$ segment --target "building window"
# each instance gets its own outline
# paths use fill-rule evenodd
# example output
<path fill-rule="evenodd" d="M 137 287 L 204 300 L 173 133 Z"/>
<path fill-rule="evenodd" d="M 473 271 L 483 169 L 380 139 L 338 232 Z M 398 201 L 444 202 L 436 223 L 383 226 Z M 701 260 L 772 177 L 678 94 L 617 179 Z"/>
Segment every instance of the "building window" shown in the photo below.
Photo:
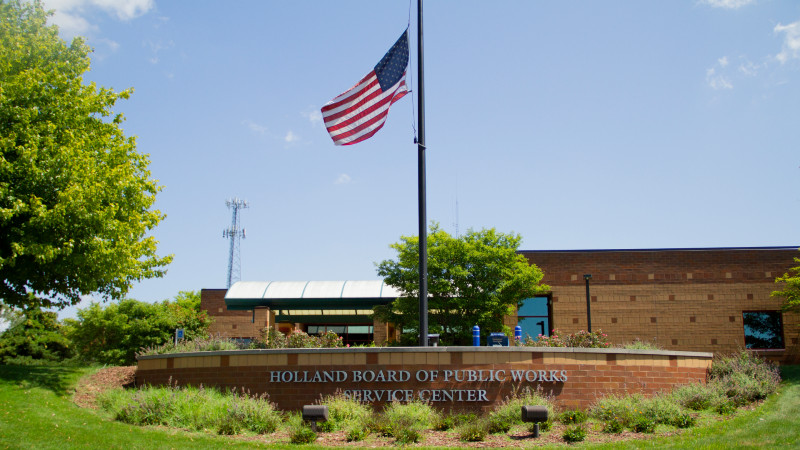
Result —
<path fill-rule="evenodd" d="M 550 322 L 549 297 L 535 297 L 523 300 L 522 304 L 517 313 L 518 319 L 518 324 L 522 329 L 522 335 L 523 341 L 527 337 L 535 339 L 541 334 L 546 336 L 550 336 Z"/>
<path fill-rule="evenodd" d="M 347 345 L 366 344 L 371 343 L 374 338 L 374 333 L 373 326 L 369 325 L 307 325 L 306 332 L 310 335 L 321 335 L 328 331 L 334 332 L 342 338 L 343 344 Z"/>
<path fill-rule="evenodd" d="M 743 318 L 745 342 L 746 349 L 784 349 L 785 347 L 783 336 L 782 316 L 779 311 L 751 311 L 749 312 L 743 312 Z"/>

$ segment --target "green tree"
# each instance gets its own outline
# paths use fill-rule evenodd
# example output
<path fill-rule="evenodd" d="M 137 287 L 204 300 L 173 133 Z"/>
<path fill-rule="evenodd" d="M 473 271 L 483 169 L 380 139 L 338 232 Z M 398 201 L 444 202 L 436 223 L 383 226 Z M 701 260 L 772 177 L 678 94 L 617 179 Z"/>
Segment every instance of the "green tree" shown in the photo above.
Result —
<path fill-rule="evenodd" d="M 159 346 L 174 339 L 175 328 L 184 328 L 186 340 L 206 336 L 211 321 L 206 312 L 200 310 L 199 293 L 182 291 L 176 297 L 174 302 L 169 301 L 150 303 L 127 299 L 104 306 L 94 302 L 87 308 L 78 310 L 77 319 L 68 319 L 64 321 L 68 328 L 67 335 L 73 343 L 77 355 L 84 361 L 118 365 L 129 365 L 135 363 L 135 355 L 141 348 Z"/>
<path fill-rule="evenodd" d="M 150 177 L 148 157 L 137 152 L 134 138 L 125 136 L 121 127 L 124 117 L 111 111 L 117 100 L 128 98 L 132 90 L 116 91 L 83 82 L 82 75 L 90 68 L 89 49 L 79 37 L 68 45 L 58 37 L 57 27 L 46 25 L 47 15 L 39 1 L 32 3 L 12 0 L 0 3 L 0 237 L 0 299 L 12 306 L 64 307 L 78 303 L 82 295 L 97 293 L 105 298 L 122 299 L 135 281 L 163 275 L 171 257 L 156 256 L 156 241 L 146 234 L 164 218 L 160 211 L 151 209 L 160 188 Z"/>
<path fill-rule="evenodd" d="M 444 345 L 468 345 L 471 341 L 472 327 L 477 324 L 484 334 L 491 332 L 511 332 L 503 324 L 503 316 L 514 313 L 522 300 L 546 292 L 550 287 L 540 284 L 544 275 L 542 271 L 517 252 L 521 239 L 520 235 L 499 233 L 494 228 L 477 231 L 470 230 L 464 236 L 453 237 L 433 224 L 428 234 L 428 247 L 429 333 L 440 333 L 440 342 Z M 402 236 L 400 242 L 390 245 L 398 252 L 397 259 L 383 261 L 377 264 L 377 272 L 387 283 L 400 291 L 403 295 L 388 305 L 374 308 L 376 317 L 410 332 L 403 335 L 401 342 L 410 344 L 418 341 L 419 327 L 419 238 L 415 236 Z"/>
<path fill-rule="evenodd" d="M 56 313 L 45 311 L 37 307 L 32 307 L 25 310 L 23 321 L 17 326 L 0 335 L 0 359 L 4 364 L 25 363 L 50 363 L 59 362 L 72 356 L 71 343 L 65 335 L 62 327 L 58 322 Z"/>
<path fill-rule="evenodd" d="M 784 301 L 782 306 L 784 311 L 800 311 L 800 258 L 795 257 L 794 261 L 799 264 L 798 267 L 791 268 L 789 272 L 780 277 L 776 278 L 776 283 L 785 283 L 782 290 L 774 291 L 771 296 L 782 297 Z"/>

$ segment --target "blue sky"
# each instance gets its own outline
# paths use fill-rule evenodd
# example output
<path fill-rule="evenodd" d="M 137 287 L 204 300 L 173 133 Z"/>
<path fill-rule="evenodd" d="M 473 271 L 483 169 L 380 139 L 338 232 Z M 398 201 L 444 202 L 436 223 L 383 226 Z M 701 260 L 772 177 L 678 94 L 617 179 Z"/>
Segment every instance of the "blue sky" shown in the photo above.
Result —
<path fill-rule="evenodd" d="M 638 1 L 428 1 L 425 6 L 425 61 L 428 217 L 450 232 L 491 227 L 523 235 L 522 249 L 588 249 L 800 245 L 800 2 L 790 0 Z M 150 301 L 172 298 L 178 291 L 225 287 L 228 249 L 221 232 L 231 224 L 225 200 L 234 196 L 250 201 L 241 218 L 248 235 L 241 245 L 242 280 L 377 279 L 374 263 L 395 255 L 388 245 L 417 231 L 417 152 L 413 140 L 416 97 L 407 96 L 392 107 L 386 126 L 372 139 L 350 147 L 334 147 L 320 121 L 319 107 L 363 77 L 396 40 L 409 21 L 409 2 L 356 0 L 330 1 L 47 0 L 64 39 L 83 34 L 95 52 L 86 80 L 117 89 L 135 88 L 132 99 L 118 103 L 116 110 L 126 115 L 125 133 L 136 136 L 139 151 L 150 155 L 152 176 L 164 187 L 155 206 L 168 216 L 152 234 L 160 241 L 160 253 L 176 256 L 165 277 L 136 284 L 130 297 Z M 412 22 L 411 89 L 416 83 L 416 28 Z"/>

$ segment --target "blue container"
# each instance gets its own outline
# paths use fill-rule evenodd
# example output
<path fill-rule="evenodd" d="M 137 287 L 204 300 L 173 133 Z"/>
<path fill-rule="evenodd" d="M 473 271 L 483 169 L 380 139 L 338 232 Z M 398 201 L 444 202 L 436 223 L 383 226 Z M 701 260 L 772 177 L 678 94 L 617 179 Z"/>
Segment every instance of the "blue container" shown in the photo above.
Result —
<path fill-rule="evenodd" d="M 514 330 L 514 337 L 517 342 L 521 342 L 522 333 L 522 329 L 521 326 L 517 325 Z"/>
<path fill-rule="evenodd" d="M 473 340 L 473 346 L 480 346 L 480 327 L 476 324 L 473 328 L 472 332 Z"/>

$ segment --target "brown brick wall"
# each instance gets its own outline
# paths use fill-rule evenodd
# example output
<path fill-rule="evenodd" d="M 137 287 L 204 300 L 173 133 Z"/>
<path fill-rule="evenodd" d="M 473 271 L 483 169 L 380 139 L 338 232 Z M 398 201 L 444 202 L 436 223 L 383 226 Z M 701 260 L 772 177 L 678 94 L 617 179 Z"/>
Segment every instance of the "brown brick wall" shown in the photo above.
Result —
<path fill-rule="evenodd" d="M 665 349 L 727 353 L 744 348 L 743 311 L 779 311 L 782 301 L 769 295 L 778 287 L 773 280 L 794 265 L 793 258 L 799 255 L 797 249 L 704 249 L 699 250 L 583 251 L 558 252 L 534 251 L 522 253 L 545 272 L 544 282 L 552 286 L 553 327 L 565 332 L 573 332 L 587 329 L 586 294 L 583 274 L 593 274 L 590 283 L 592 329 L 605 331 L 614 343 L 621 344 L 637 338 L 655 342 Z M 783 362 L 799 362 L 800 315 L 796 313 L 783 313 L 785 350 L 759 352 L 771 359 Z"/>
<path fill-rule="evenodd" d="M 375 349 L 346 349 L 310 351 L 277 351 L 219 352 L 207 355 L 162 355 L 140 359 L 136 377 L 137 385 L 149 384 L 162 385 L 169 384 L 214 386 L 222 389 L 243 387 L 253 394 L 265 393 L 283 410 L 299 410 L 303 405 L 315 403 L 323 395 L 334 394 L 337 390 L 364 391 L 392 391 L 404 401 L 407 390 L 414 399 L 422 393 L 430 399 L 433 390 L 450 392 L 455 398 L 444 401 L 432 401 L 433 405 L 443 410 L 488 410 L 515 391 L 526 388 L 536 389 L 540 386 L 545 394 L 552 394 L 560 406 L 569 408 L 588 407 L 598 396 L 639 392 L 648 395 L 683 384 L 705 381 L 711 361 L 708 354 L 664 354 L 599 351 L 573 352 L 569 350 L 538 351 L 511 349 L 492 351 L 462 347 L 429 351 L 410 349 L 379 350 Z M 313 379 L 315 372 L 346 373 L 348 381 L 324 382 L 285 382 L 280 380 L 281 373 Z M 408 379 L 399 381 L 355 381 L 353 371 L 394 372 L 399 379 L 401 370 L 408 374 Z M 511 371 L 545 373 L 546 381 L 525 379 L 514 381 Z M 417 376 L 437 373 L 434 382 Z M 447 371 L 462 373 L 444 380 Z M 553 375 L 562 376 L 561 370 L 568 380 L 554 380 Z M 456 401 L 458 395 L 469 401 Z M 497 375 L 498 380 L 493 380 L 490 371 Z M 379 405 L 386 401 L 372 402 Z"/>
<path fill-rule="evenodd" d="M 274 314 L 267 308 L 256 308 L 254 317 L 252 310 L 246 311 L 229 311 L 226 307 L 224 299 L 227 289 L 201 289 L 201 309 L 206 311 L 214 320 L 209 330 L 211 335 L 232 338 L 252 338 L 260 336 L 260 331 L 274 323 Z"/>

